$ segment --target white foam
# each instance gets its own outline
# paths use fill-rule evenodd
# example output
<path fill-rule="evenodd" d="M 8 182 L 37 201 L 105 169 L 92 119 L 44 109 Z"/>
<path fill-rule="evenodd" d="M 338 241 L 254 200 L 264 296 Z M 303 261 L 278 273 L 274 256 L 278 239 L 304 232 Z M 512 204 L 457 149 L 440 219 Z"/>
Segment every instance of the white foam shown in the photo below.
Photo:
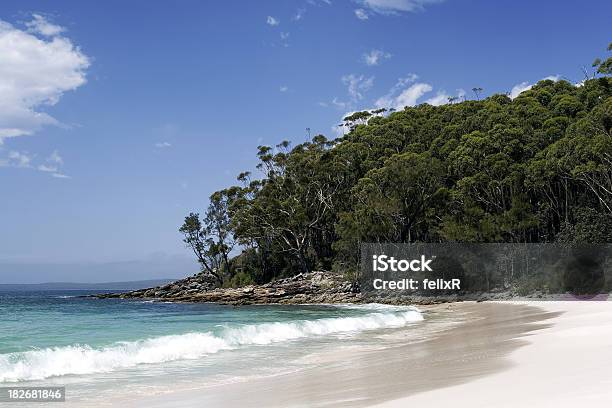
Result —
<path fill-rule="evenodd" d="M 120 342 L 104 348 L 93 348 L 87 345 L 76 345 L 50 348 L 0 355 L 0 382 L 14 382 L 43 379 L 56 376 L 86 374 L 108 372 L 124 368 L 134 367 L 141 364 L 151 364 L 178 360 L 197 359 L 224 350 L 230 350 L 243 346 L 268 344 L 310 337 L 377 329 L 401 327 L 424 319 L 417 309 L 406 307 L 400 307 L 395 309 L 372 309 L 377 311 L 360 316 L 256 324 L 225 328 L 216 334 L 209 332 L 201 333 L 197 332 L 159 337 L 131 342 Z"/>

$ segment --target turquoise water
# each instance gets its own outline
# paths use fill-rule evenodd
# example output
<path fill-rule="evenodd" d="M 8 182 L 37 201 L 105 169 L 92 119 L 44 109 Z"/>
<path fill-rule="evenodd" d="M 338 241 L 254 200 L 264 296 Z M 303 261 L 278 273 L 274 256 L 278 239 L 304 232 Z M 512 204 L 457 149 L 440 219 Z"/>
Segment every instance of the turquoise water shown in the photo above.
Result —
<path fill-rule="evenodd" d="M 336 346 L 373 342 L 372 337 L 363 334 L 382 332 L 421 324 L 422 314 L 413 308 L 376 305 L 362 305 L 246 306 L 238 307 L 210 304 L 189 304 L 110 299 L 93 299 L 77 297 L 88 292 L 0 292 L 0 384 L 39 385 L 66 385 L 73 397 L 86 399 L 91 395 L 123 389 L 133 394 L 140 388 L 164 390 L 204 382 L 208 384 L 252 376 L 269 375 L 302 369 L 309 364 L 304 357 Z"/>

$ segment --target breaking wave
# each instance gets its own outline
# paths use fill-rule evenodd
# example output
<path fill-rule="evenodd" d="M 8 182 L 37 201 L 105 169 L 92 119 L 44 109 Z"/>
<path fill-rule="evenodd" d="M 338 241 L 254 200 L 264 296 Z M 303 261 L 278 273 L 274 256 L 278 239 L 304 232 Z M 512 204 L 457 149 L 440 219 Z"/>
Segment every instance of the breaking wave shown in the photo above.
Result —
<path fill-rule="evenodd" d="M 342 317 L 255 324 L 224 328 L 217 333 L 209 332 L 196 332 L 174 335 L 169 335 L 129 342 L 118 342 L 106 347 L 94 348 L 87 345 L 75 345 L 60 347 L 54 347 L 0 355 L 0 382 L 14 382 L 43 379 L 56 376 L 100 373 L 147 364 L 160 363 L 178 360 L 198 359 L 207 355 L 244 346 L 255 345 L 263 345 L 304 338 L 377 329 L 402 327 L 411 323 L 423 320 L 422 314 L 416 308 L 378 305 L 347 306 L 345 308 L 369 310 L 367 314 L 351 317 Z"/>

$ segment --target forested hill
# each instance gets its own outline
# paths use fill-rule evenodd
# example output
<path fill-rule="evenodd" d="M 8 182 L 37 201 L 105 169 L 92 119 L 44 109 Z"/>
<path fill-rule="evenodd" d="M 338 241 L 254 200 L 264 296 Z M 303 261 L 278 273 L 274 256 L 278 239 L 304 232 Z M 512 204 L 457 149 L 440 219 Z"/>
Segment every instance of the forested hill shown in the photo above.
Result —
<path fill-rule="evenodd" d="M 543 80 L 514 99 L 498 94 L 482 100 L 468 100 L 435 107 L 425 104 L 390 113 L 384 110 L 361 112 L 345 119 L 346 135 L 332 141 L 319 134 L 310 142 L 294 146 L 285 141 L 275 147 L 260 146 L 258 151 L 260 175 L 240 174 L 237 185 L 213 194 L 205 215 L 190 214 L 181 228 L 188 246 L 192 249 L 205 270 L 222 276 L 226 284 L 237 285 L 251 281 L 264 282 L 276 277 L 316 269 L 336 269 L 349 272 L 355 270 L 361 242 L 556 242 L 563 241 L 612 242 L 612 96 L 611 59 L 598 63 L 599 74 L 577 86 L 566 81 Z M 230 250 L 243 247 L 242 254 L 230 260 Z"/>

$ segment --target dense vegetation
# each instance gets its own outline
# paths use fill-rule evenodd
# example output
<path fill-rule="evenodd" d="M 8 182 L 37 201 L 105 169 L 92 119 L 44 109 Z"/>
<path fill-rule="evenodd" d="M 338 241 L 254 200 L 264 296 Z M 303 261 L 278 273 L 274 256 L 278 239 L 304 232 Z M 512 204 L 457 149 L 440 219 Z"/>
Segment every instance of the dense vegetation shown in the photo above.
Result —
<path fill-rule="evenodd" d="M 335 269 L 349 273 L 356 270 L 361 242 L 612 242 L 612 61 L 608 59 L 594 63 L 596 73 L 578 85 L 563 81 L 544 80 L 514 99 L 498 93 L 483 100 L 468 100 L 436 107 L 425 104 L 395 112 L 382 110 L 361 112 L 346 118 L 344 125 L 351 130 L 339 139 L 329 140 L 320 134 L 308 142 L 291 148 L 288 141 L 274 147 L 260 146 L 258 151 L 260 179 L 245 172 L 238 177 L 239 184 L 213 194 L 204 217 L 194 213 L 188 216 L 180 230 L 204 269 L 231 285 L 264 281 L 315 269 Z M 234 249 L 240 249 L 240 255 L 231 257 Z"/>

